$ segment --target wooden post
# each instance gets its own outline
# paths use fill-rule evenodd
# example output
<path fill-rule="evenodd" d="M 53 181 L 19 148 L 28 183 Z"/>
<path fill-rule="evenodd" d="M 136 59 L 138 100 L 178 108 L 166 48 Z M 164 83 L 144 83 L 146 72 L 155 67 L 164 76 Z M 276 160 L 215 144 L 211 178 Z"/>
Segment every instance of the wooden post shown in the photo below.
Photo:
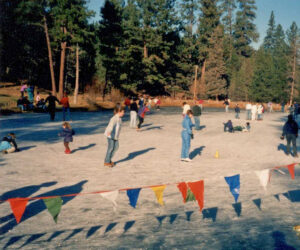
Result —
<path fill-rule="evenodd" d="M 197 82 L 197 77 L 198 65 L 195 65 L 195 71 L 194 86 L 194 100 L 196 100 L 196 96 Z"/>

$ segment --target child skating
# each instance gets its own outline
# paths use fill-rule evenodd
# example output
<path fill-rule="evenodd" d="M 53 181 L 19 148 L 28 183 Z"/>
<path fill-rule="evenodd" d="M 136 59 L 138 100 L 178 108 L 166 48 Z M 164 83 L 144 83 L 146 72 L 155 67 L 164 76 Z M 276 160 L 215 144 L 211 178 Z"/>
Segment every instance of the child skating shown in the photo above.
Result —
<path fill-rule="evenodd" d="M 104 163 L 104 166 L 112 167 L 114 166 L 114 162 L 112 162 L 112 158 L 119 147 L 119 137 L 121 129 L 122 121 L 122 119 L 121 119 L 124 115 L 124 108 L 118 103 L 115 108 L 114 111 L 114 116 L 111 118 L 107 127 L 104 134 L 107 138 L 108 142 L 108 146 L 106 155 Z"/>
<path fill-rule="evenodd" d="M 75 132 L 72 128 L 70 124 L 68 122 L 64 122 L 63 125 L 63 129 L 61 133 L 59 133 L 59 136 L 64 137 L 65 154 L 70 154 L 71 152 L 70 148 L 69 147 L 69 143 L 73 141 L 73 136 L 75 133 Z"/>

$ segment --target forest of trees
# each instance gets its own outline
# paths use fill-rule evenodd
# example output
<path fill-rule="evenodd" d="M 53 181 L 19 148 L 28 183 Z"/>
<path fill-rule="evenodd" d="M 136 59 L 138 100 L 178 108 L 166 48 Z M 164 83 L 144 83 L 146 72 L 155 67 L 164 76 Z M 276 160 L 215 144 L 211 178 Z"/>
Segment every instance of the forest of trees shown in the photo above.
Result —
<path fill-rule="evenodd" d="M 255 0 L 106 0 L 100 11 L 101 20 L 92 24 L 91 17 L 96 14 L 87 8 L 87 0 L 0 0 L 0 81 L 25 82 L 47 89 L 60 96 L 65 91 L 73 93 L 76 99 L 78 91 L 84 91 L 86 86 L 96 85 L 103 96 L 114 88 L 126 94 L 143 92 L 152 95 L 166 95 L 175 96 L 179 93 L 184 93 L 187 97 L 218 98 L 229 97 L 233 100 L 241 100 L 287 102 L 298 99 L 300 87 L 300 30 L 294 21 L 286 31 L 277 23 L 274 13 L 270 13 L 267 32 L 259 49 L 253 49 L 252 44 L 260 38 L 255 25 L 256 11 Z"/>

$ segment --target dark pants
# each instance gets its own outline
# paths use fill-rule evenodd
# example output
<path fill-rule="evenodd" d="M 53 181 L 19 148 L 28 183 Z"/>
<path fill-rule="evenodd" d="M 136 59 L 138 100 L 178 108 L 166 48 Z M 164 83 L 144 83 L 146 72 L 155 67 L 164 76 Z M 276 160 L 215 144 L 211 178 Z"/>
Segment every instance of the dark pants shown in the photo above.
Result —
<path fill-rule="evenodd" d="M 229 126 L 226 122 L 224 125 L 224 132 L 227 132 L 227 129 L 231 134 L 233 131 L 233 127 Z"/>
<path fill-rule="evenodd" d="M 291 141 L 293 146 L 293 151 L 294 155 L 297 155 L 296 139 L 296 135 L 292 134 L 288 134 L 286 135 L 287 145 L 287 152 L 289 155 L 290 151 L 290 147 Z"/>
<path fill-rule="evenodd" d="M 139 116 L 138 118 L 139 118 L 138 128 L 140 129 L 143 122 L 144 122 L 144 118 L 143 118 Z"/>
<path fill-rule="evenodd" d="M 51 108 L 49 109 L 50 119 L 52 121 L 54 121 L 55 117 L 55 109 Z"/>

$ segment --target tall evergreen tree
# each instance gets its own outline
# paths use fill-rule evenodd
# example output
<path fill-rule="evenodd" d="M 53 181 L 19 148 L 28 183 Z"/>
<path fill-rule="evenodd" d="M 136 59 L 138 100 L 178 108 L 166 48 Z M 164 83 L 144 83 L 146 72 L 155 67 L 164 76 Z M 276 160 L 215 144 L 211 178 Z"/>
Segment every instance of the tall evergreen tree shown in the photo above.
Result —
<path fill-rule="evenodd" d="M 274 39 L 276 30 L 275 32 L 276 27 L 275 24 L 275 18 L 274 13 L 272 10 L 268 25 L 268 27 L 265 38 L 263 43 L 264 49 L 269 50 L 273 50 L 275 45 L 275 41 Z"/>
<path fill-rule="evenodd" d="M 235 41 L 235 47 L 239 55 L 241 55 L 245 57 L 250 57 L 253 50 L 250 46 L 250 45 L 253 41 L 256 42 L 259 36 L 256 30 L 256 26 L 253 22 L 256 16 L 255 10 L 257 9 L 255 4 L 255 0 L 237 0 L 239 4 L 239 11 L 237 11 L 236 16 L 236 21 L 234 27 L 234 31 L 233 33 Z"/>
<path fill-rule="evenodd" d="M 227 92 L 226 89 L 226 81 L 224 78 L 226 71 L 224 59 L 224 47 L 223 49 L 224 44 L 223 39 L 224 39 L 223 28 L 219 26 L 215 28 L 215 29 L 212 35 L 209 39 L 210 46 L 208 52 L 208 56 L 206 66 L 207 64 L 206 71 L 206 94 L 210 97 L 215 97 L 217 100 L 220 95 L 225 96 Z"/>
<path fill-rule="evenodd" d="M 299 57 L 300 39 L 299 30 L 297 25 L 294 21 L 287 32 L 287 34 L 289 49 L 289 72 L 288 76 L 290 83 L 291 88 L 290 97 L 290 104 L 292 104 L 295 95 L 295 91 L 297 83 L 297 72 L 299 64 Z"/>
<path fill-rule="evenodd" d="M 207 61 L 208 56 L 208 52 L 210 45 L 209 41 L 216 27 L 219 25 L 220 21 L 220 14 L 217 5 L 217 0 L 198 0 L 201 5 L 200 9 L 201 13 L 199 19 L 199 25 L 198 29 L 199 37 L 198 43 L 199 41 L 199 59 L 201 66 L 201 78 L 200 83 L 202 86 L 205 85 L 206 59 Z"/>
<path fill-rule="evenodd" d="M 112 1 L 106 0 L 101 10 L 102 19 L 100 21 L 99 31 L 98 35 L 100 43 L 100 52 L 102 59 L 102 64 L 105 69 L 105 86 L 103 92 L 103 97 L 104 99 L 106 89 L 109 83 L 116 88 L 120 88 L 120 63 L 119 50 L 122 43 L 123 32 L 122 25 L 122 7 L 118 1 Z"/>
<path fill-rule="evenodd" d="M 221 0 L 221 4 L 220 6 L 222 14 L 222 20 L 224 27 L 224 31 L 227 35 L 228 33 L 231 38 L 233 34 L 234 15 L 234 12 L 236 8 L 236 0 Z"/>

